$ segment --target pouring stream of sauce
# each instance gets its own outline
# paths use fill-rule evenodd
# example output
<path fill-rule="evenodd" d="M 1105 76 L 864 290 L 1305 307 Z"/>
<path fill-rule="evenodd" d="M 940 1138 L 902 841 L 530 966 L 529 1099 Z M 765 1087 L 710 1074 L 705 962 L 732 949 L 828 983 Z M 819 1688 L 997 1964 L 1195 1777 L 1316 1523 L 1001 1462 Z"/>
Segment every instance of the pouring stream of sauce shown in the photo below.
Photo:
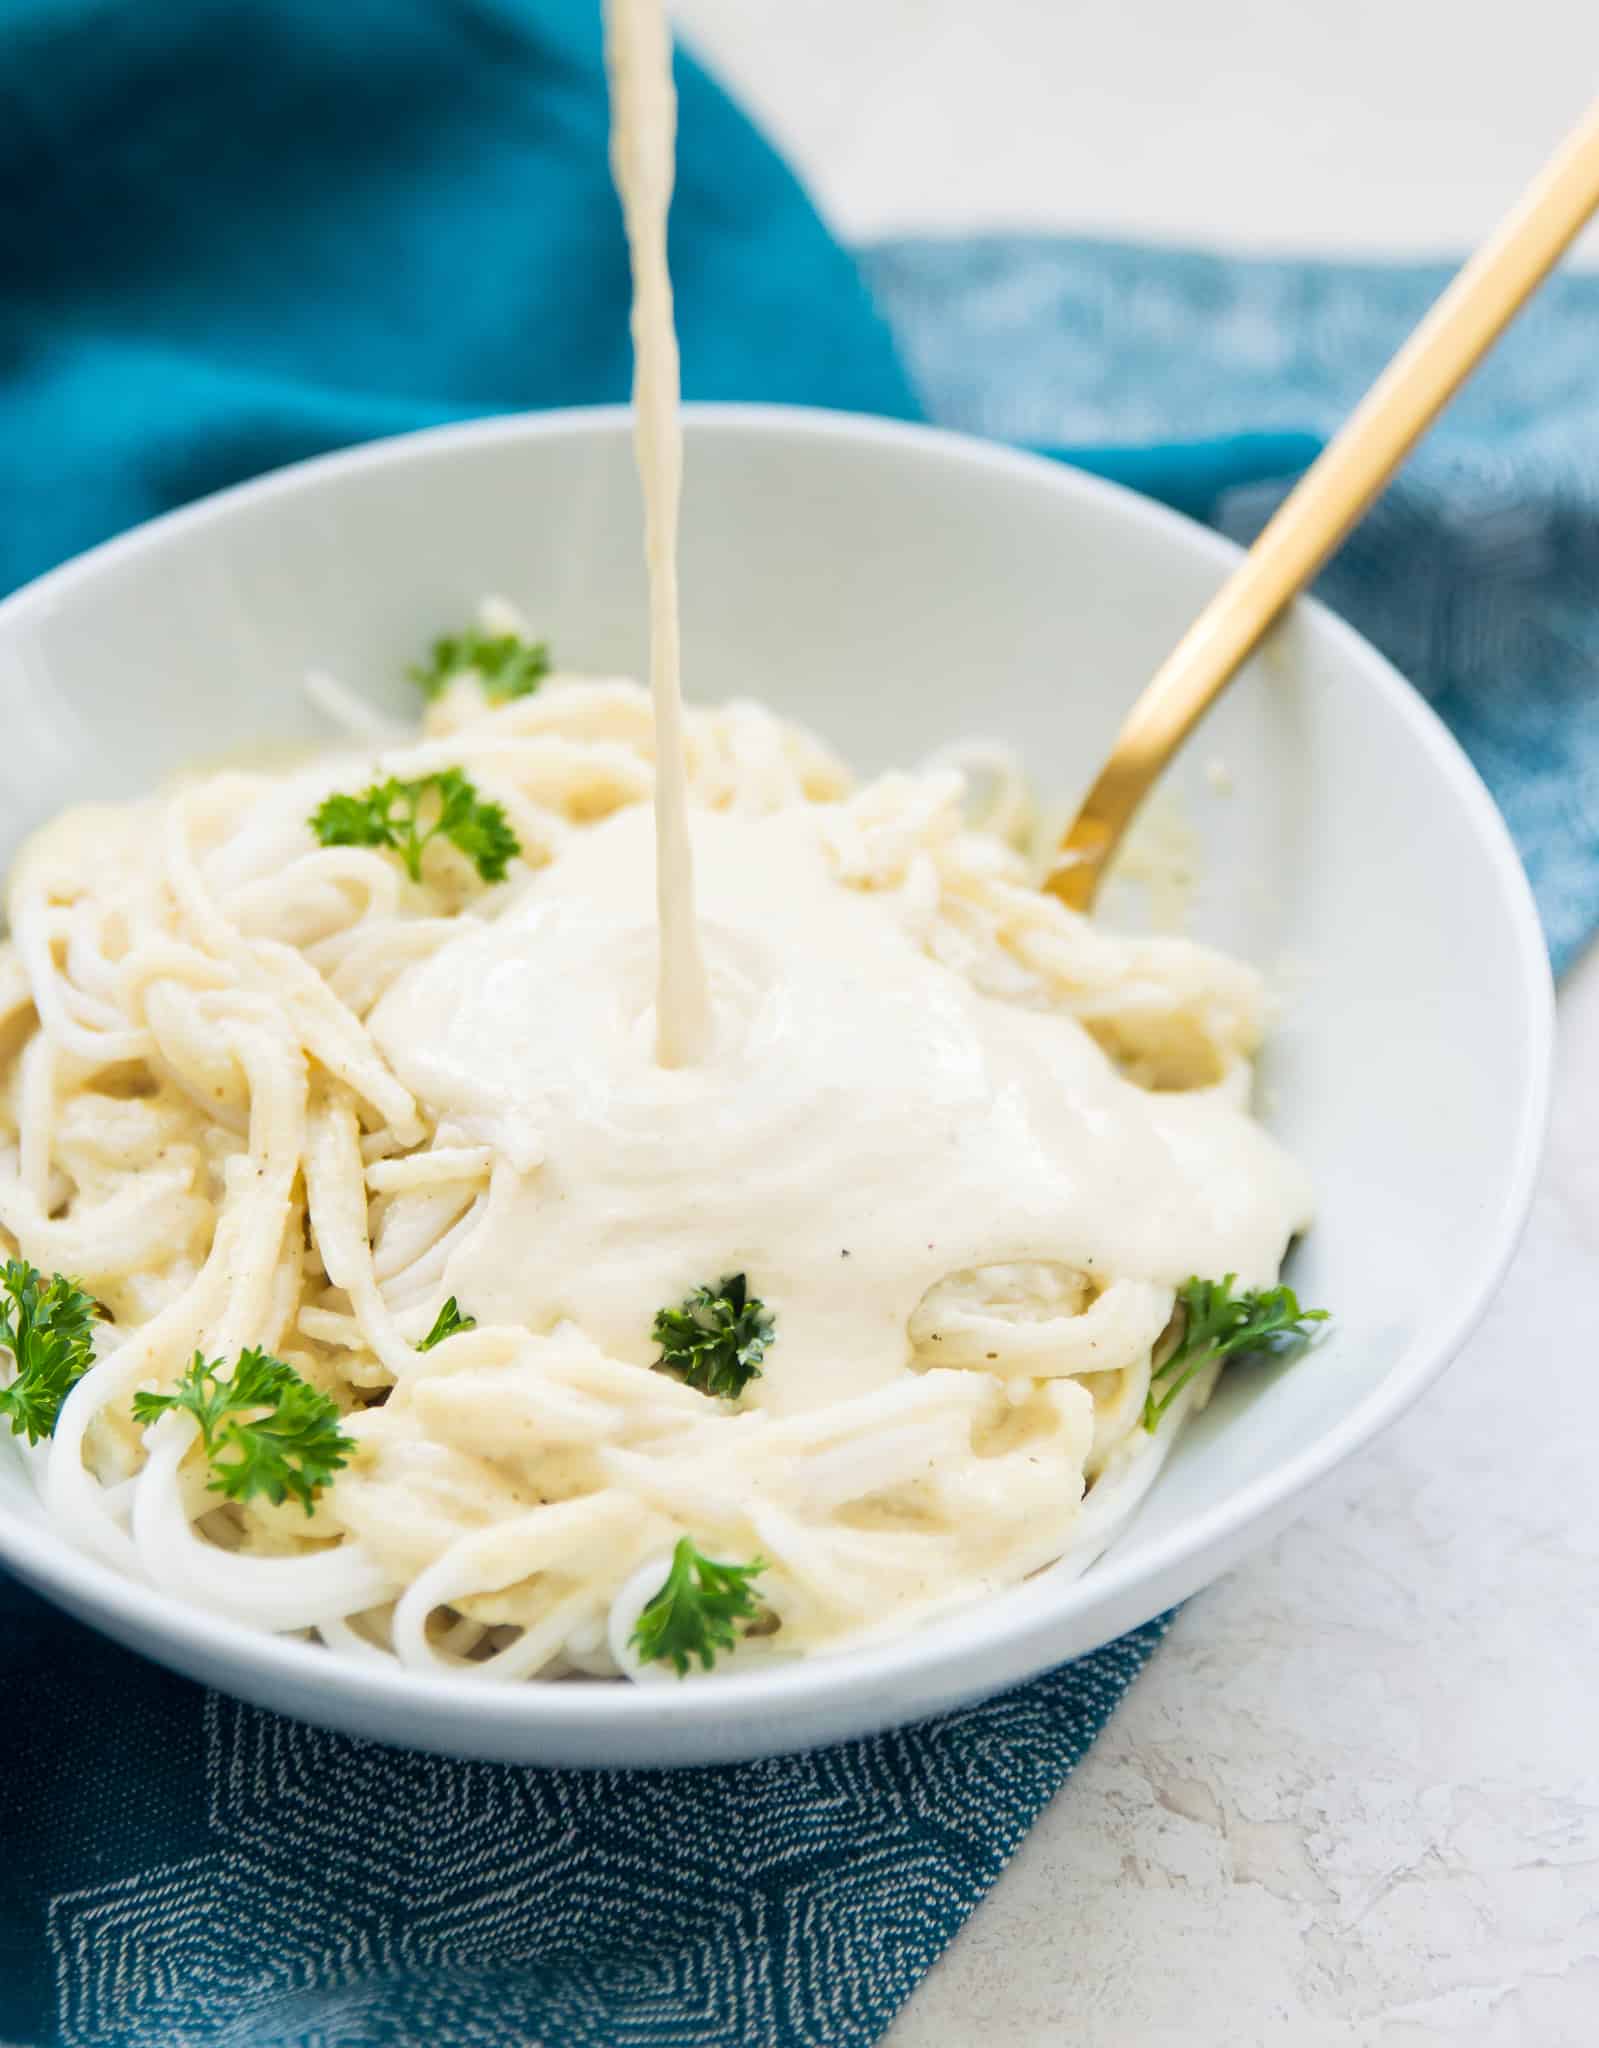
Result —
<path fill-rule="evenodd" d="M 661 0 L 606 0 L 607 54 L 613 105 L 611 165 L 623 208 L 634 282 L 632 317 L 636 453 L 643 495 L 650 615 L 650 678 L 656 733 L 655 833 L 658 940 L 656 1058 L 666 1068 L 697 1064 L 708 1052 L 712 1030 L 709 986 L 696 912 L 683 734 L 677 544 L 682 465 L 679 362 L 667 252 L 667 221 L 674 176 L 676 99 L 672 76 L 670 34 Z"/>

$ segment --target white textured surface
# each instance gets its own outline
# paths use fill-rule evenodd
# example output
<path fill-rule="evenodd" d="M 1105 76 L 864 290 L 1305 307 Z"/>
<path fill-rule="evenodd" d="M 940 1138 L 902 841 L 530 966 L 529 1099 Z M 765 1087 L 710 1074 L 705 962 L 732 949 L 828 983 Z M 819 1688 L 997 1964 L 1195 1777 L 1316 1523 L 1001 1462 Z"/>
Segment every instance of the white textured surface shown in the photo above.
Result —
<path fill-rule="evenodd" d="M 1578 114 L 1599 83 L 1599 11 L 1587 0 L 1519 0 L 1513 9 L 1447 0 L 1129 0 L 1092 7 L 1050 0 L 674 0 L 674 11 L 721 73 L 762 115 L 845 235 L 1002 226 L 1068 229 L 1289 250 L 1369 247 L 1414 253 L 1457 248 L 1478 239 Z"/>
<path fill-rule="evenodd" d="M 1194 1601 L 1114 1722 L 890 2034 L 888 2048 L 1269 2048 L 1590 2047 L 1599 2034 L 1599 1488 L 1592 1470 L 1599 1420 L 1599 957 L 1569 980 L 1549 1173 L 1525 1248 L 1490 1321 L 1442 1385 L 1273 1549 Z M 1450 0 L 1149 1 L 1086 10 L 1024 0 L 681 0 L 680 17 L 781 136 L 847 234 L 1021 224 L 1282 248 L 1406 250 L 1465 244 L 1493 217 L 1599 79 L 1599 13 L 1581 0 L 1523 0 L 1511 15 Z"/>

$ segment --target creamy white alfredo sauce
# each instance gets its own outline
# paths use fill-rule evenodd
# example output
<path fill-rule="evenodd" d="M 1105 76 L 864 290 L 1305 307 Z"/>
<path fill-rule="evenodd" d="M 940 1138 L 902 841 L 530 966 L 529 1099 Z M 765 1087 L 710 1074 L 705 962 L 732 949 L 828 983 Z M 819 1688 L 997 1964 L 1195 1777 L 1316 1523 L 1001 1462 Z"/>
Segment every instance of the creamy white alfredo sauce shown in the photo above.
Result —
<path fill-rule="evenodd" d="M 826 855 L 824 813 L 811 806 L 759 819 L 697 815 L 703 936 L 696 913 L 683 748 L 675 548 L 681 473 L 677 356 L 665 249 L 675 120 L 668 30 L 660 0 L 606 0 L 615 168 L 633 263 L 638 459 L 645 504 L 656 759 L 653 905 L 650 815 L 631 808 L 582 833 L 491 927 L 466 935 L 402 977 L 370 1020 L 378 1046 L 431 1112 L 502 1155 L 484 1223 L 452 1256 L 445 1280 L 480 1319 L 548 1330 L 570 1318 L 615 1358 L 649 1364 L 656 1310 L 739 1270 L 777 1318 L 777 1339 L 744 1405 L 793 1414 L 886 1384 L 911 1360 L 911 1317 L 931 1287 L 966 1268 L 1053 1261 L 1122 1288 L 1106 1363 L 1153 1342 L 1170 1309 L 1170 1290 L 1196 1272 L 1267 1285 L 1310 1208 L 1304 1177 L 1228 1091 L 1157 1095 L 1126 1081 L 1079 1023 L 986 997 L 915 943 L 889 903 L 841 883 Z"/>
<path fill-rule="evenodd" d="M 703 1064 L 669 1071 L 656 1061 L 649 814 L 635 806 L 583 831 L 502 915 L 406 973 L 372 1014 L 372 1034 L 402 1080 L 440 1117 L 504 1155 L 482 1227 L 452 1257 L 445 1282 L 481 1319 L 548 1329 L 570 1317 L 614 1357 L 648 1364 L 655 1311 L 740 1269 L 777 1318 L 777 1338 L 744 1404 L 792 1413 L 883 1385 L 910 1362 L 909 1320 L 927 1289 L 952 1272 L 1005 1261 L 1063 1261 L 1090 1276 L 1178 1285 L 1194 1273 L 1269 1285 L 1310 1204 L 1304 1176 L 1228 1090 L 1159 1095 L 1127 1082 L 1076 1020 L 988 997 L 925 952 L 901 926 L 891 898 L 841 884 L 826 853 L 827 807 L 801 806 L 758 819 L 696 814 L 715 1037 Z"/>

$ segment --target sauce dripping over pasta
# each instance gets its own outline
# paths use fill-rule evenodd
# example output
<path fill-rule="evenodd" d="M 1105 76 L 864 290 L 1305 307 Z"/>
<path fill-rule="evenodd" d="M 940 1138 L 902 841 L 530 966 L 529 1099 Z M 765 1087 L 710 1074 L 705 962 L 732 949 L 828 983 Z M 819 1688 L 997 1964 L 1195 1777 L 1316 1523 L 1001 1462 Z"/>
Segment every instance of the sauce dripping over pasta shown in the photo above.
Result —
<path fill-rule="evenodd" d="M 645 496 L 655 743 L 656 919 L 646 910 L 649 820 L 640 808 L 589 826 L 485 932 L 462 936 L 402 978 L 371 1019 L 375 1039 L 408 1088 L 508 1163 L 482 1226 L 448 1265 L 448 1283 L 484 1317 L 546 1330 L 570 1320 L 620 1360 L 649 1364 L 654 1311 L 739 1268 L 778 1317 L 779 1338 L 743 1405 L 794 1414 L 891 1382 L 913 1359 L 917 1308 L 944 1280 L 990 1267 L 1053 1265 L 1084 1311 L 1083 1357 L 1044 1363 L 1050 1374 L 1148 1351 L 1188 1274 L 1238 1272 L 1251 1285 L 1269 1281 L 1310 1204 L 1302 1176 L 1246 1113 L 1242 1067 L 1217 1091 L 1153 1093 L 1125 1076 L 1076 1020 L 984 995 L 913 930 L 900 888 L 847 886 L 848 849 L 823 812 L 804 805 L 765 819 L 697 813 L 703 929 L 696 910 L 680 685 L 675 545 L 681 466 L 678 377 L 665 237 L 675 131 L 669 36 L 660 0 L 606 0 L 615 168 L 633 260 L 638 463 Z M 994 1352 L 960 1357 L 946 1327 L 921 1361 L 982 1366 Z M 997 1283 L 967 1278 L 974 1300 Z"/>

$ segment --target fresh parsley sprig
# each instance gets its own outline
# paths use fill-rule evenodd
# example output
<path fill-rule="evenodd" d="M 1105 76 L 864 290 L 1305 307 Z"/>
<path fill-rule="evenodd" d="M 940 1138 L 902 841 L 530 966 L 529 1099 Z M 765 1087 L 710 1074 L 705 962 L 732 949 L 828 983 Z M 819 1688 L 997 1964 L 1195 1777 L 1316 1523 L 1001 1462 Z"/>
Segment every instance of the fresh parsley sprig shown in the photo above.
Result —
<path fill-rule="evenodd" d="M 0 1314 L 0 1345 L 10 1352 L 17 1368 L 11 1382 L 0 1390 L 0 1416 L 8 1420 L 12 1432 L 35 1444 L 53 1434 L 65 1396 L 94 1362 L 92 1328 L 100 1310 L 95 1300 L 60 1273 L 47 1278 L 27 1261 L 13 1258 L 0 1267 L 0 1290 L 5 1302 Z"/>
<path fill-rule="evenodd" d="M 670 1662 L 679 1677 L 685 1676 L 694 1658 L 709 1671 L 719 1650 L 732 1650 L 737 1639 L 736 1623 L 754 1621 L 760 1610 L 750 1582 L 767 1568 L 759 1557 L 744 1565 L 706 1558 L 687 1535 L 677 1542 L 666 1579 L 641 1611 L 630 1638 L 644 1661 Z"/>
<path fill-rule="evenodd" d="M 1220 1281 L 1191 1278 L 1177 1292 L 1185 1317 L 1182 1339 L 1168 1358 L 1155 1370 L 1143 1413 L 1143 1426 L 1152 1433 L 1175 1398 L 1194 1376 L 1218 1359 L 1246 1353 L 1290 1356 L 1305 1348 L 1311 1333 L 1308 1326 L 1328 1319 L 1328 1310 L 1302 1310 L 1293 1290 L 1285 1285 L 1269 1289 L 1234 1292 L 1236 1274 L 1228 1274 Z"/>
<path fill-rule="evenodd" d="M 237 1502 L 261 1495 L 277 1505 L 292 1497 L 310 1514 L 317 1494 L 347 1461 L 355 1445 L 340 1427 L 340 1411 L 329 1397 L 308 1383 L 284 1361 L 253 1346 L 242 1351 L 230 1377 L 221 1377 L 222 1360 L 207 1362 L 199 1351 L 170 1393 L 138 1392 L 133 1399 L 134 1420 L 149 1425 L 169 1411 L 186 1412 L 196 1419 L 212 1474 L 209 1488 Z"/>
<path fill-rule="evenodd" d="M 527 642 L 514 633 L 492 634 L 473 630 L 460 635 L 440 637 L 433 642 L 428 662 L 410 666 L 408 676 L 430 699 L 437 696 L 455 676 L 470 671 L 478 677 L 485 696 L 492 701 L 506 701 L 532 694 L 551 668 L 547 642 Z"/>
<path fill-rule="evenodd" d="M 417 1345 L 418 1352 L 430 1350 L 454 1335 L 476 1328 L 476 1318 L 460 1313 L 456 1297 L 452 1295 L 442 1305 L 429 1332 Z"/>
<path fill-rule="evenodd" d="M 484 801 L 460 768 L 450 768 L 410 782 L 391 778 L 358 794 L 335 793 L 326 798 L 309 820 L 321 844 L 383 847 L 398 851 L 413 882 L 421 882 L 423 854 L 430 841 L 441 836 L 451 842 L 471 860 L 485 883 L 503 881 L 510 861 L 521 848 L 500 804 Z"/>
<path fill-rule="evenodd" d="M 761 1376 L 761 1362 L 775 1335 L 775 1320 L 761 1301 L 748 1295 L 744 1273 L 723 1277 L 714 1289 L 704 1286 L 694 1289 L 679 1306 L 658 1311 L 651 1332 L 662 1351 L 653 1367 L 669 1373 L 707 1395 L 736 1398 L 752 1378 Z"/>

